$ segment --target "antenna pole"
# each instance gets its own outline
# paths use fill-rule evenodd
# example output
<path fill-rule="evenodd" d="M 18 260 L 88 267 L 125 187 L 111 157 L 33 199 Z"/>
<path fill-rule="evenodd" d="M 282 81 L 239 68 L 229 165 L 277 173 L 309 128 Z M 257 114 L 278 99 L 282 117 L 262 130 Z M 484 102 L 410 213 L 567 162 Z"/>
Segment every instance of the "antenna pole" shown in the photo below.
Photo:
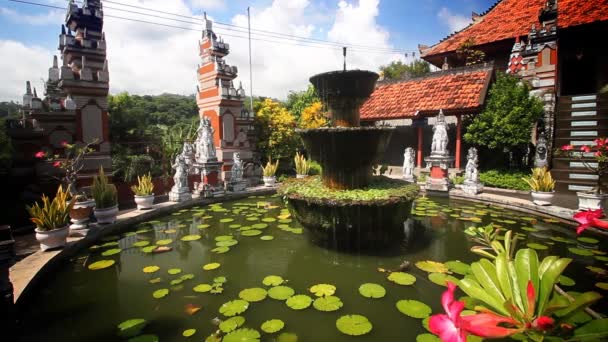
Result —
<path fill-rule="evenodd" d="M 347 47 L 343 47 L 343 53 L 344 61 L 343 70 L 346 71 L 346 59 Z"/>
<path fill-rule="evenodd" d="M 250 11 L 250 7 L 247 8 L 248 24 L 248 30 L 249 52 L 249 59 L 250 87 L 250 112 L 252 116 L 254 115 L 253 104 L 253 95 L 252 64 L 252 58 L 251 37 L 251 30 Z"/>

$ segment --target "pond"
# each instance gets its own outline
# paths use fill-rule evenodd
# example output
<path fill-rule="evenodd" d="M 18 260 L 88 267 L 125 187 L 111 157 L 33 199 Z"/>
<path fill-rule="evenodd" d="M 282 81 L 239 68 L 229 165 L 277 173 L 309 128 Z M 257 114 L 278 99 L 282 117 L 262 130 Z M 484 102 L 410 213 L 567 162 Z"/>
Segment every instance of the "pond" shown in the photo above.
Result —
<path fill-rule="evenodd" d="M 110 236 L 61 265 L 21 299 L 20 337 L 24 341 L 101 341 L 128 340 L 119 336 L 118 325 L 133 318 L 147 321 L 125 331 L 121 335 L 140 335 L 139 341 L 164 341 L 203 340 L 218 329 L 216 318 L 227 320 L 224 314 L 243 316 L 242 328 L 256 329 L 263 341 L 295 341 L 294 334 L 301 341 L 415 341 L 417 336 L 428 332 L 423 326 L 423 319 L 408 316 L 397 310 L 397 303 L 403 300 L 415 300 L 427 304 L 434 313 L 443 311 L 440 304 L 441 293 L 445 290 L 440 276 L 431 275 L 415 265 L 420 261 L 459 261 L 469 263 L 479 258 L 468 250 L 472 245 L 463 232 L 465 228 L 493 223 L 518 232 L 526 241 L 520 243 L 536 249 L 541 257 L 552 254 L 574 258 L 573 262 L 565 271 L 561 286 L 568 291 L 597 291 L 606 296 L 606 242 L 590 238 L 576 239 L 572 227 L 561 226 L 555 221 L 486 205 L 437 198 L 416 200 L 412 217 L 406 225 L 406 238 L 398 250 L 382 255 L 337 252 L 311 242 L 308 232 L 291 219 L 282 201 L 276 196 L 256 197 L 182 210 L 156 220 L 140 224 L 120 236 Z M 341 316 L 360 314 L 371 322 L 371 332 L 355 338 L 339 331 L 335 323 Z M 387 279 L 387 270 L 397 270 L 405 259 L 411 266 L 405 272 L 416 277 L 412 285 L 400 285 Z M 283 321 L 284 327 L 276 333 L 262 332 L 261 323 L 274 319 Z M 317 297 L 309 290 L 319 283 L 333 286 L 317 286 L 312 289 L 329 295 L 335 289 L 334 298 L 309 305 Z M 229 330 L 238 326 L 242 319 L 235 319 L 219 327 Z M 369 324 L 351 325 L 344 321 L 347 329 L 369 330 Z M 461 263 L 447 263 L 456 272 L 451 275 L 460 278 Z M 366 286 L 362 289 L 369 296 L 382 298 L 365 298 L 358 290 L 363 283 L 373 283 L 381 286 Z M 171 247 L 169 252 L 153 253 L 154 246 Z M 272 331 L 282 327 L 278 321 L 264 326 Z M 429 314 L 422 305 L 416 312 L 423 317 Z M 266 291 L 278 284 L 287 287 L 271 290 L 269 297 Z M 289 287 L 297 297 L 284 301 L 292 292 Z M 241 337 L 233 333 L 226 341 Z M 412 277 L 404 276 L 405 283 L 413 281 Z M 605 301 L 595 307 L 606 309 Z M 257 334 L 250 330 L 239 330 L 243 333 Z M 238 299 L 240 295 L 251 303 Z M 337 309 L 323 312 L 317 309 Z M 588 319 L 584 313 L 578 319 Z"/>

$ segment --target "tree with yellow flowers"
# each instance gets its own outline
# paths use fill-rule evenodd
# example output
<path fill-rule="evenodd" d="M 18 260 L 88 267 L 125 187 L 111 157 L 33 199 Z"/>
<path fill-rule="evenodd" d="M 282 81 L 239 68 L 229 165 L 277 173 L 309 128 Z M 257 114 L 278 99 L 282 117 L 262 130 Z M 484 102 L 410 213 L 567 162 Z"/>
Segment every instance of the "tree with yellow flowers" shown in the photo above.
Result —
<path fill-rule="evenodd" d="M 280 103 L 268 98 L 256 104 L 256 109 L 255 124 L 258 131 L 258 151 L 264 156 L 270 156 L 274 159 L 285 158 L 291 158 L 295 153 L 299 145 L 299 139 L 295 131 L 296 125 L 295 117 Z"/>
<path fill-rule="evenodd" d="M 324 127 L 328 126 L 328 121 L 324 112 L 320 101 L 316 101 L 307 107 L 302 111 L 299 123 L 299 127 L 305 129 L 310 129 Z"/>

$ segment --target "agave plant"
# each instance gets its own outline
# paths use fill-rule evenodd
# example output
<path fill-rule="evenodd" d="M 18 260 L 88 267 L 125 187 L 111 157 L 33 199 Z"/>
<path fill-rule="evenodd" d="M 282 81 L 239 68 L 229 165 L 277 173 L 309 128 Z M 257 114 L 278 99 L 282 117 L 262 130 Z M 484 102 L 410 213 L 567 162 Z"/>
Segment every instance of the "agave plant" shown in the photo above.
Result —
<path fill-rule="evenodd" d="M 68 201 L 70 195 L 68 191 L 64 191 L 62 186 L 59 186 L 55 197 L 52 201 L 45 195 L 42 196 L 42 207 L 37 203 L 30 207 L 28 205 L 27 209 L 30 215 L 30 219 L 40 231 L 48 231 L 64 227 L 68 224 L 70 219 L 69 214 L 77 198 L 73 197 Z"/>
<path fill-rule="evenodd" d="M 539 192 L 553 192 L 555 185 L 555 181 L 552 177 L 551 172 L 545 167 L 541 168 L 536 168 L 532 169 L 532 175 L 527 178 L 521 178 L 531 187 L 532 191 Z"/>
<path fill-rule="evenodd" d="M 268 162 L 267 162 L 266 166 L 262 166 L 263 172 L 263 176 L 266 177 L 270 177 L 274 176 L 278 168 L 279 161 L 277 159 L 276 163 L 273 163 L 271 158 L 270 157 Z"/>
<path fill-rule="evenodd" d="M 303 155 L 296 152 L 294 159 L 296 169 L 296 173 L 300 175 L 308 175 L 310 168 L 310 160 L 306 159 Z"/>
<path fill-rule="evenodd" d="M 97 210 L 98 209 L 103 209 L 112 207 L 116 205 L 118 201 L 117 196 L 117 190 L 114 185 L 109 183 L 108 179 L 106 176 L 102 167 L 100 167 L 99 175 L 94 177 L 93 182 L 92 191 L 92 195 L 95 200 Z"/>
<path fill-rule="evenodd" d="M 131 186 L 131 189 L 135 195 L 140 196 L 148 196 L 152 194 L 154 189 L 154 187 L 150 173 L 146 174 L 148 175 L 138 176 L 138 181 L 137 185 L 135 185 Z"/>

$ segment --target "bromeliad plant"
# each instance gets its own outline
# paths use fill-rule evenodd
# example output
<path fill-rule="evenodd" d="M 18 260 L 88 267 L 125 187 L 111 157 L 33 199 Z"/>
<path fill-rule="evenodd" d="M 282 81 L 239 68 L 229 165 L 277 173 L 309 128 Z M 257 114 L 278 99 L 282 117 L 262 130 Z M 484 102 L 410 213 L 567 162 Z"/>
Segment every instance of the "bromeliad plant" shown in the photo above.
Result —
<path fill-rule="evenodd" d="M 485 257 L 479 261 L 471 264 L 471 273 L 459 281 L 459 285 L 466 294 L 481 304 L 475 307 L 476 314 L 464 316 L 460 315 L 465 306 L 463 302 L 454 300 L 456 285 L 448 282 L 448 290 L 443 294 L 442 303 L 446 313 L 432 316 L 429 322 L 431 331 L 440 336 L 444 342 L 464 342 L 468 334 L 486 338 L 502 338 L 519 334 L 532 341 L 583 341 L 600 340 L 608 336 L 608 326 L 592 321 L 573 331 L 574 327 L 572 317 L 583 310 L 595 313 L 587 308 L 602 297 L 596 292 L 587 292 L 572 298 L 556 286 L 560 276 L 572 259 L 549 256 L 540 261 L 534 249 L 520 249 L 513 255 L 517 238 L 511 231 L 506 231 L 502 245 L 496 238 L 499 232 L 490 226 L 482 229 L 469 229 L 474 240 L 482 245 L 473 247 L 472 251 Z"/>
<path fill-rule="evenodd" d="M 40 231 L 49 231 L 65 227 L 69 223 L 70 219 L 69 214 L 76 200 L 73 196 L 71 200 L 67 200 L 70 196 L 68 192 L 63 190 L 63 187 L 60 185 L 54 198 L 51 200 L 45 195 L 42 196 L 42 207 L 36 202 L 32 207 L 28 206 L 27 209 L 30 215 L 30 219 Z"/>
<path fill-rule="evenodd" d="M 537 192 L 553 192 L 555 185 L 555 181 L 552 177 L 551 172 L 545 167 L 541 168 L 536 168 L 532 169 L 532 174 L 530 177 L 526 177 L 522 178 L 530 187 L 532 191 Z"/>
<path fill-rule="evenodd" d="M 296 169 L 296 173 L 299 175 L 308 175 L 310 168 L 310 160 L 306 159 L 303 155 L 297 152 L 294 158 L 294 160 Z"/>
<path fill-rule="evenodd" d="M 107 176 L 106 176 L 102 167 L 100 167 L 99 175 L 94 177 L 92 189 L 92 194 L 96 204 L 96 209 L 103 209 L 110 208 L 116 205 L 118 201 L 117 196 L 117 190 L 114 185 L 109 183 Z"/>
<path fill-rule="evenodd" d="M 150 173 L 146 174 L 148 175 L 138 176 L 138 184 L 136 185 L 131 186 L 131 189 L 136 196 L 149 196 L 153 194 L 154 187 Z"/>
<path fill-rule="evenodd" d="M 267 166 L 262 166 L 263 172 L 263 176 L 266 177 L 271 177 L 275 176 L 275 174 L 278 168 L 279 160 L 276 161 L 276 163 L 273 163 L 271 158 L 269 158 L 269 160 L 266 165 Z"/>
<path fill-rule="evenodd" d="M 560 152 L 569 154 L 570 156 L 580 160 L 583 165 L 589 170 L 593 172 L 598 176 L 596 185 L 591 192 L 597 194 L 604 194 L 607 192 L 602 180 L 603 176 L 608 173 L 608 138 L 599 138 L 594 140 L 593 145 L 581 145 L 577 151 L 573 145 L 565 145 L 560 148 Z M 593 159 L 594 163 L 589 162 L 586 158 L 590 157 Z"/>

